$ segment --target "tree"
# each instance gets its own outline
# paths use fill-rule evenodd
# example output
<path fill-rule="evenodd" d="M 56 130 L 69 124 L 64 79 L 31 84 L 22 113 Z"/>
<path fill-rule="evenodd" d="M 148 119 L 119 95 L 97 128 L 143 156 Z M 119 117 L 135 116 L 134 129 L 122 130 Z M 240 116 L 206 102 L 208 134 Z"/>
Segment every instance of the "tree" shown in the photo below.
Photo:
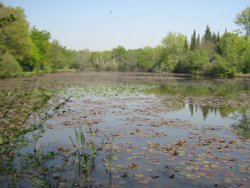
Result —
<path fill-rule="evenodd" d="M 185 38 L 184 49 L 186 51 L 188 51 L 189 47 L 188 40 L 187 42 L 187 37 Z"/>
<path fill-rule="evenodd" d="M 198 74 L 202 74 L 203 73 L 203 69 L 205 65 L 209 64 L 209 61 L 207 52 L 203 50 L 197 50 L 193 51 L 189 51 L 186 55 L 179 59 L 178 63 L 175 68 L 174 71 L 174 72 L 179 73 Z"/>
<path fill-rule="evenodd" d="M 50 68 L 49 63 L 49 57 L 50 43 L 51 36 L 50 33 L 44 30 L 41 30 L 41 31 L 34 27 L 31 29 L 30 36 L 34 45 L 33 51 L 36 55 L 37 66 L 36 69 L 41 70 L 45 70 L 49 71 Z"/>
<path fill-rule="evenodd" d="M 190 50 L 195 50 L 196 48 L 196 41 L 197 43 L 196 34 L 196 30 L 194 30 L 192 36 L 191 37 Z"/>
<path fill-rule="evenodd" d="M 207 25 L 204 36 L 203 35 L 203 39 L 205 42 L 212 41 L 212 33 L 210 27 Z"/>
<path fill-rule="evenodd" d="M 185 48 L 185 44 L 186 36 L 182 34 L 177 33 L 169 32 L 166 37 L 163 38 L 162 43 L 164 47 L 173 53 L 179 54 L 183 52 L 184 50 L 185 52 L 184 46 Z"/>
<path fill-rule="evenodd" d="M 196 40 L 196 49 L 200 49 L 201 42 L 200 39 L 200 34 L 198 34 L 198 36 Z"/>
<path fill-rule="evenodd" d="M 228 34 L 224 34 L 220 39 L 219 46 L 219 50 L 221 53 L 221 54 L 225 59 L 228 63 L 228 66 L 236 66 L 238 69 L 239 71 L 240 67 L 239 60 L 240 60 L 242 55 L 246 50 L 248 47 L 248 43 L 244 37 L 237 36 L 236 34 L 230 33 L 226 33 Z"/>
<path fill-rule="evenodd" d="M 32 42 L 29 35 L 29 24 L 26 20 L 23 9 L 19 8 L 20 7 L 14 8 L 8 7 L 1 4 L 0 9 L 0 18 L 7 20 L 3 27 L 0 27 L 0 53 L 3 54 L 6 52 L 10 53 L 14 58 L 20 62 L 21 60 L 22 62 L 25 57 L 27 57 L 31 55 Z"/>
<path fill-rule="evenodd" d="M 153 66 L 156 62 L 157 60 L 155 59 L 154 48 L 148 47 L 146 47 L 142 49 L 138 49 L 137 52 L 137 67 L 139 71 L 148 72 L 152 72 Z"/>
<path fill-rule="evenodd" d="M 75 54 L 75 60 L 72 65 L 72 68 L 76 69 L 78 71 L 85 71 L 89 68 L 88 65 L 89 67 L 90 57 L 91 55 L 89 50 L 87 49 L 79 51 Z"/>
<path fill-rule="evenodd" d="M 35 27 L 34 26 L 31 30 L 31 31 L 30 35 L 33 42 L 39 51 L 41 58 L 42 59 L 46 59 L 48 55 L 48 48 L 49 50 L 51 36 L 49 32 L 44 30 L 39 30 Z"/>
<path fill-rule="evenodd" d="M 116 62 L 117 63 L 119 64 L 119 70 L 123 71 L 127 71 L 127 63 L 126 59 L 127 57 L 127 53 L 126 49 L 122 46 L 117 46 L 119 47 L 114 48 L 111 53 L 112 53 L 112 57 Z"/>
<path fill-rule="evenodd" d="M 0 28 L 10 24 L 16 20 L 17 19 L 15 15 L 12 13 L 10 15 L 6 16 L 0 17 Z M 4 5 L 0 3 L 0 9 L 4 9 Z"/>
<path fill-rule="evenodd" d="M 55 40 L 51 42 L 49 46 L 48 53 L 48 61 L 50 64 L 52 71 L 57 71 L 55 70 L 63 69 L 65 66 L 65 58 L 64 51 L 65 49 L 61 46 L 57 40 Z"/>
<path fill-rule="evenodd" d="M 230 78 L 235 76 L 236 70 L 235 66 L 229 66 L 227 62 L 226 62 L 224 58 L 219 55 L 215 55 L 213 62 L 207 66 L 205 71 L 204 72 L 205 75 L 212 77 L 217 77 L 224 78 L 222 77 Z"/>
<path fill-rule="evenodd" d="M 242 30 L 247 34 L 245 35 L 250 35 L 250 7 L 247 7 L 247 8 L 242 11 L 242 12 L 237 15 L 235 19 L 235 23 L 241 27 L 241 31 Z"/>
<path fill-rule="evenodd" d="M 242 55 L 241 62 L 241 71 L 244 73 L 250 73 L 250 44 L 248 43 L 249 44 L 247 49 L 246 50 Z"/>
<path fill-rule="evenodd" d="M 201 49 L 207 51 L 208 53 L 208 55 L 209 59 L 213 58 L 216 53 L 217 49 L 216 40 L 216 34 L 212 32 L 209 26 L 207 24 L 206 30 L 205 28 L 205 32 L 202 38 L 201 47 Z"/>
<path fill-rule="evenodd" d="M 193 51 L 199 49 L 200 49 L 200 37 L 199 33 L 197 37 L 196 34 L 196 30 L 194 30 L 192 36 L 191 37 L 190 50 Z"/>

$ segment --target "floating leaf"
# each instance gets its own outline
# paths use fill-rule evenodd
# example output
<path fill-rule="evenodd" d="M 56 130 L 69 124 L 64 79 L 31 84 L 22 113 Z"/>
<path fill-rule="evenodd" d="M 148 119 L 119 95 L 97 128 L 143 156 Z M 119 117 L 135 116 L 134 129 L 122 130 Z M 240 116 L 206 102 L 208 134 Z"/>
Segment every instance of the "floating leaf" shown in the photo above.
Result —
<path fill-rule="evenodd" d="M 133 168 L 137 168 L 139 166 L 135 163 L 131 163 L 130 167 Z"/>
<path fill-rule="evenodd" d="M 150 182 L 150 180 L 146 178 L 143 178 L 138 181 L 139 182 L 143 184 L 149 184 Z"/>
<path fill-rule="evenodd" d="M 142 174 L 134 174 L 135 177 L 140 178 L 144 177 L 144 175 Z"/>

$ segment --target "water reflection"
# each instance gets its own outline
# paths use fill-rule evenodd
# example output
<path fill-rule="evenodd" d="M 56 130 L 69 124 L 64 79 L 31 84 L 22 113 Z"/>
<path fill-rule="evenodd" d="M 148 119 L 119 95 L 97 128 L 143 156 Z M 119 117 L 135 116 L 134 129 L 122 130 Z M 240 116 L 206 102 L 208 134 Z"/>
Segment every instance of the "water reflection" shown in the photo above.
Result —
<path fill-rule="evenodd" d="M 250 110 L 242 110 L 241 112 L 241 116 L 236 117 L 236 118 L 238 121 L 238 122 L 232 125 L 237 131 L 238 133 L 239 134 L 245 137 L 250 138 Z"/>
<path fill-rule="evenodd" d="M 226 81 L 197 82 L 191 82 L 181 80 L 183 81 L 171 83 L 167 85 L 162 85 L 158 87 L 152 89 L 148 92 L 160 96 L 171 96 L 165 99 L 168 106 L 169 105 L 175 106 L 174 110 L 166 115 L 165 116 L 169 118 L 174 118 L 178 119 L 189 120 L 198 126 L 205 125 L 224 126 L 229 127 L 233 127 L 238 133 L 240 135 L 250 138 L 250 131 L 249 127 L 250 123 L 250 116 L 248 104 L 248 101 L 244 100 L 244 97 L 249 97 L 250 92 L 249 81 L 244 80 L 242 81 Z"/>
<path fill-rule="evenodd" d="M 241 80 L 243 81 L 235 80 L 211 81 L 196 81 L 182 80 L 178 80 L 175 82 L 171 82 L 166 85 L 164 84 L 149 91 L 151 92 L 158 95 L 166 95 L 166 94 L 182 96 L 186 97 L 189 96 L 197 97 L 210 96 L 214 96 L 225 97 L 236 96 L 242 93 L 242 92 L 246 94 L 250 94 L 250 85 L 249 80 Z"/>
<path fill-rule="evenodd" d="M 199 111 L 201 111 L 203 118 L 204 121 L 206 121 L 209 115 L 209 114 L 213 114 L 215 116 L 219 116 L 223 118 L 226 118 L 230 116 L 231 114 L 239 112 L 237 111 L 239 110 L 234 108 L 228 107 L 217 107 L 203 106 L 199 105 L 187 104 L 188 105 L 191 116 L 192 116 Z"/>

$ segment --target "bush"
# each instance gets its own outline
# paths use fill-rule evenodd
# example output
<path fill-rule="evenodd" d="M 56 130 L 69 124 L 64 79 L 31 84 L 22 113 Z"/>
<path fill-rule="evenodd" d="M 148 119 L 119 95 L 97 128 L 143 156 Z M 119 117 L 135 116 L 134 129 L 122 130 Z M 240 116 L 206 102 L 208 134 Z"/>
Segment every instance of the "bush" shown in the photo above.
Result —
<path fill-rule="evenodd" d="M 108 61 L 110 62 L 106 62 L 104 65 L 104 70 L 107 71 L 117 71 L 118 69 L 118 63 L 117 65 L 116 61 Z"/>
<path fill-rule="evenodd" d="M 244 73 L 250 73 L 250 50 L 248 50 L 244 52 L 242 57 L 241 64 L 241 71 Z"/>
<path fill-rule="evenodd" d="M 22 69 L 18 62 L 16 60 L 11 54 L 7 53 L 5 53 L 2 57 L 2 59 L 0 61 L 0 77 L 12 77 L 20 75 L 22 71 Z"/>
<path fill-rule="evenodd" d="M 205 75 L 213 77 L 226 78 L 231 78 L 235 76 L 236 72 L 236 69 L 237 68 L 228 66 L 228 64 L 221 56 L 217 55 L 214 58 L 213 62 L 207 67 L 206 68 L 206 72 L 204 72 Z"/>
<path fill-rule="evenodd" d="M 199 50 L 195 51 L 193 51 L 189 52 L 186 56 L 184 56 L 181 58 L 179 60 L 176 67 L 175 68 L 174 72 L 179 73 L 184 73 L 197 75 L 202 74 L 203 69 L 204 65 L 209 64 L 209 61 L 207 53 L 203 51 Z"/>

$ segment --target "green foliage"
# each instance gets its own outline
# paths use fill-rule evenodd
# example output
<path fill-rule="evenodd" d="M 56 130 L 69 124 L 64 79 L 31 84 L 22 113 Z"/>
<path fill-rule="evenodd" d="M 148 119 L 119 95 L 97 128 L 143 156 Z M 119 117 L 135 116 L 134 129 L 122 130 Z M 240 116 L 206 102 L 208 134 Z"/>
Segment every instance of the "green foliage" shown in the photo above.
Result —
<path fill-rule="evenodd" d="M 15 15 L 11 13 L 9 16 L 5 16 L 0 18 L 0 28 L 10 24 L 16 20 L 16 19 Z M 0 4 L 0 8 L 3 8 L 3 4 Z"/>
<path fill-rule="evenodd" d="M 84 71 L 89 69 L 90 65 L 89 62 L 90 64 L 91 55 L 89 50 L 84 50 L 76 52 L 77 51 L 71 51 L 67 50 L 66 52 L 65 50 L 66 57 L 66 61 L 68 61 L 69 62 L 65 64 L 67 64 L 72 68 L 78 71 Z"/>
<path fill-rule="evenodd" d="M 174 71 L 174 72 L 179 73 L 197 74 L 202 74 L 204 66 L 209 63 L 208 55 L 207 55 L 206 51 L 198 50 L 194 51 L 190 51 L 186 56 L 184 56 L 179 60 L 177 65 Z"/>
<path fill-rule="evenodd" d="M 248 43 L 244 37 L 240 37 L 235 34 L 231 33 L 225 33 L 221 38 L 219 43 L 219 47 L 222 57 L 224 57 L 229 66 L 232 67 L 232 66 L 237 68 L 237 71 L 241 71 L 240 64 L 240 60 L 244 52 L 250 47 L 248 44 Z"/>
<path fill-rule="evenodd" d="M 66 57 L 65 59 L 64 52 L 63 54 L 64 49 L 59 43 L 58 41 L 54 41 L 50 44 L 48 54 L 48 59 L 51 65 L 52 71 L 54 71 L 62 69 L 66 66 L 65 63 Z"/>
<path fill-rule="evenodd" d="M 209 26 L 207 26 L 205 32 L 203 39 L 203 40 L 207 42 L 208 41 L 212 41 L 212 34 L 211 30 Z"/>
<path fill-rule="evenodd" d="M 190 50 L 194 50 L 197 49 L 197 43 L 196 34 L 196 30 L 194 30 L 192 36 L 191 37 Z"/>
<path fill-rule="evenodd" d="M 241 30 L 245 32 L 247 34 L 245 35 L 250 35 L 250 7 L 247 7 L 247 8 L 242 11 L 242 12 L 237 15 L 235 19 L 235 23 L 241 27 Z"/>
<path fill-rule="evenodd" d="M 35 60 L 37 62 L 35 67 L 33 67 L 37 70 L 49 70 L 50 68 L 47 64 L 49 57 L 50 43 L 49 41 L 51 37 L 49 32 L 42 30 L 44 31 L 40 31 L 36 28 L 34 27 L 31 29 L 30 36 L 34 45 L 33 50 L 33 60 Z"/>
<path fill-rule="evenodd" d="M 1 46 L 0 53 L 3 53 L 7 51 L 13 55 L 15 59 L 19 60 L 17 61 L 22 61 L 24 58 L 29 56 L 31 52 L 32 43 L 30 38 L 29 35 L 29 24 L 26 20 L 26 18 L 24 14 L 24 11 L 20 8 L 16 8 L 6 7 L 2 5 L 1 7 L 0 5 L 0 18 L 4 19 L 4 17 L 8 17 L 10 16 L 14 18 L 12 19 L 16 18 L 14 22 L 10 22 L 3 27 L 1 27 L 0 32 Z"/>
<path fill-rule="evenodd" d="M 11 54 L 7 53 L 5 53 L 2 58 L 0 62 L 0 77 L 11 77 L 21 75 L 19 74 L 23 71 L 22 70 L 19 64 Z"/>
<path fill-rule="evenodd" d="M 147 48 L 139 49 L 137 52 L 138 56 L 137 54 L 137 66 L 139 71 L 146 72 L 152 72 L 152 68 L 154 60 L 154 49 L 149 47 L 145 47 Z"/>
<path fill-rule="evenodd" d="M 50 41 L 51 37 L 50 33 L 44 30 L 40 31 L 35 27 L 34 26 L 31 30 L 30 35 L 33 42 L 38 49 L 42 56 L 46 56 L 48 49 L 50 45 L 49 39 Z"/>
<path fill-rule="evenodd" d="M 209 64 L 207 68 L 204 73 L 205 73 L 205 75 L 213 77 L 217 77 L 222 78 L 226 77 L 227 78 L 231 78 L 235 76 L 236 72 L 236 68 L 234 67 L 229 67 L 227 62 L 220 56 L 218 55 L 217 54 L 211 64 Z"/>
<path fill-rule="evenodd" d="M 185 52 L 185 46 L 186 36 L 182 34 L 175 33 L 169 32 L 171 33 L 168 33 L 166 37 L 162 39 L 162 44 L 165 48 L 170 50 L 172 53 L 176 53 L 178 54 L 183 53 L 184 50 Z"/>
<path fill-rule="evenodd" d="M 215 33 L 214 34 L 211 30 L 209 26 L 207 26 L 204 34 L 202 38 L 202 40 L 200 46 L 201 49 L 207 51 L 209 59 L 211 59 L 218 51 L 218 44 L 219 40 L 217 40 L 219 36 L 218 34 L 218 37 Z"/>
<path fill-rule="evenodd" d="M 250 73 L 250 48 L 249 48 L 242 54 L 241 65 L 241 69 L 243 73 Z"/>
<path fill-rule="evenodd" d="M 113 53 L 109 51 L 106 51 L 102 52 L 94 52 L 90 53 L 90 55 L 89 60 L 84 63 L 84 65 L 87 65 L 87 69 L 85 70 L 96 71 L 115 71 L 120 70 L 120 69 L 125 71 L 125 70 L 121 68 L 125 62 L 125 61 L 120 62 L 116 60 L 112 54 Z"/>
<path fill-rule="evenodd" d="M 127 63 L 126 58 L 127 60 L 127 53 L 126 49 L 122 46 L 118 46 L 118 47 L 113 49 L 111 53 L 112 53 L 112 57 L 115 61 L 115 62 L 119 64 L 119 68 L 117 68 L 121 71 L 126 71 L 128 70 Z"/>
<path fill-rule="evenodd" d="M 187 40 L 186 36 L 181 34 L 169 32 L 165 38 L 163 38 L 162 43 L 164 50 L 163 52 L 162 50 L 161 61 L 161 71 L 172 72 L 175 68 L 179 60 L 186 52 L 188 47 Z"/>

